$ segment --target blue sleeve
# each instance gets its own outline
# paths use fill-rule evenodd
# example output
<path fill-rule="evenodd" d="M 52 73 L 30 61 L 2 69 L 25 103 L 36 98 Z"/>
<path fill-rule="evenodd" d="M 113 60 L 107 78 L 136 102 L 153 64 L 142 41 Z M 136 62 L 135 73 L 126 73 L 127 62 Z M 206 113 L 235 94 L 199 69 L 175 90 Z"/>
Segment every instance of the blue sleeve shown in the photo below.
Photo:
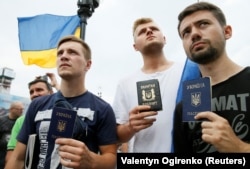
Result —
<path fill-rule="evenodd" d="M 108 103 L 106 107 L 103 111 L 102 114 L 103 116 L 98 126 L 99 135 L 98 133 L 99 144 L 102 145 L 113 144 L 117 143 L 116 125 L 116 121 L 113 109 L 112 108 Z"/>

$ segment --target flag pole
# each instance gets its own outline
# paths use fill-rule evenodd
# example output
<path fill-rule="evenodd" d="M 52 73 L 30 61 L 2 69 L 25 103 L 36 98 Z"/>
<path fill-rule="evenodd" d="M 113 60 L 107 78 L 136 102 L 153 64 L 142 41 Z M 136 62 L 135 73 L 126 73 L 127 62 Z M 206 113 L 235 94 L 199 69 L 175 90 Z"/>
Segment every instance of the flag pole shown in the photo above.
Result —
<path fill-rule="evenodd" d="M 94 12 L 95 8 L 97 8 L 99 5 L 99 0 L 78 0 L 77 4 L 79 9 L 78 10 L 77 12 L 79 17 L 80 17 L 80 38 L 84 40 L 85 40 L 85 36 L 87 21 L 87 19 L 91 17 L 93 12 Z"/>

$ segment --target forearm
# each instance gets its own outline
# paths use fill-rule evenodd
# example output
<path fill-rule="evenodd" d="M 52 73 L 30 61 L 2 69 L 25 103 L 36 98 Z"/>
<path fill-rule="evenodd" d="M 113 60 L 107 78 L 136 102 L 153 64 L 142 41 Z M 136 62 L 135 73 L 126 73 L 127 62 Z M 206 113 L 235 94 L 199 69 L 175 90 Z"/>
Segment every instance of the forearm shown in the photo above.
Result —
<path fill-rule="evenodd" d="M 6 165 L 9 160 L 13 151 L 14 150 L 7 150 L 7 152 L 5 158 L 5 163 Z"/>
<path fill-rule="evenodd" d="M 22 144 L 24 143 L 18 142 L 17 143 L 17 144 L 8 161 L 5 167 L 5 169 L 24 169 L 24 166 L 26 145 Z"/>
<path fill-rule="evenodd" d="M 130 125 L 128 121 L 127 123 L 118 125 L 117 127 L 118 141 L 121 143 L 127 142 L 134 136 L 135 132 Z"/>
<path fill-rule="evenodd" d="M 250 144 L 242 141 L 242 143 L 239 149 L 240 151 L 238 152 L 243 153 L 250 153 Z"/>
<path fill-rule="evenodd" d="M 103 155 L 99 154 L 96 154 L 92 152 L 91 153 L 91 160 L 89 161 L 87 165 L 85 164 L 87 163 L 84 164 L 86 168 L 97 169 L 115 169 L 116 167 L 116 153 L 111 153 L 101 154 Z"/>
<path fill-rule="evenodd" d="M 5 168 L 3 169 L 24 169 L 24 161 L 22 160 L 16 160 L 18 159 L 13 160 L 12 155 L 7 162 Z"/>

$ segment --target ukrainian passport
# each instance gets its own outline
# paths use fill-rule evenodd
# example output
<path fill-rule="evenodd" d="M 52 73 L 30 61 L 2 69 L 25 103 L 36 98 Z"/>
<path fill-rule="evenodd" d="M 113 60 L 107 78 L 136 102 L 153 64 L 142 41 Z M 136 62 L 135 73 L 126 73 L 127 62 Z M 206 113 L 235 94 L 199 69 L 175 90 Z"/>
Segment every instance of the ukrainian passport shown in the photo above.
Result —
<path fill-rule="evenodd" d="M 141 81 L 137 82 L 137 86 L 138 100 L 138 104 L 141 105 L 147 105 L 151 106 L 151 110 L 154 111 L 158 111 L 162 110 L 162 105 L 161 94 L 160 90 L 159 81 L 156 79 L 150 79 L 152 80 Z"/>
<path fill-rule="evenodd" d="M 77 114 L 77 112 L 73 110 L 68 109 L 59 107 L 54 107 L 52 111 L 51 123 L 50 124 L 48 133 L 47 137 L 47 141 L 49 142 L 53 142 L 58 138 L 72 138 L 73 134 L 73 131 Z"/>
<path fill-rule="evenodd" d="M 183 103 L 183 107 L 182 118 L 184 122 L 195 121 L 194 117 L 197 113 L 205 111 L 211 111 L 211 88 L 210 77 L 206 77 L 197 79 L 193 80 L 185 81 L 183 83 L 183 100 L 182 98 Z"/>

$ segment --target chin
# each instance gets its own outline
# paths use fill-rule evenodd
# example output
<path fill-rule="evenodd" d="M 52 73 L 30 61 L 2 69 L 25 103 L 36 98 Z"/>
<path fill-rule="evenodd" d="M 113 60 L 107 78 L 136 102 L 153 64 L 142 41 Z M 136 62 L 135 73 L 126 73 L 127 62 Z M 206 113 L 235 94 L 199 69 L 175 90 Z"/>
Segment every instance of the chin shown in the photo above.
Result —
<path fill-rule="evenodd" d="M 59 71 L 58 74 L 60 77 L 66 77 L 71 75 L 72 74 L 68 71 Z"/>

